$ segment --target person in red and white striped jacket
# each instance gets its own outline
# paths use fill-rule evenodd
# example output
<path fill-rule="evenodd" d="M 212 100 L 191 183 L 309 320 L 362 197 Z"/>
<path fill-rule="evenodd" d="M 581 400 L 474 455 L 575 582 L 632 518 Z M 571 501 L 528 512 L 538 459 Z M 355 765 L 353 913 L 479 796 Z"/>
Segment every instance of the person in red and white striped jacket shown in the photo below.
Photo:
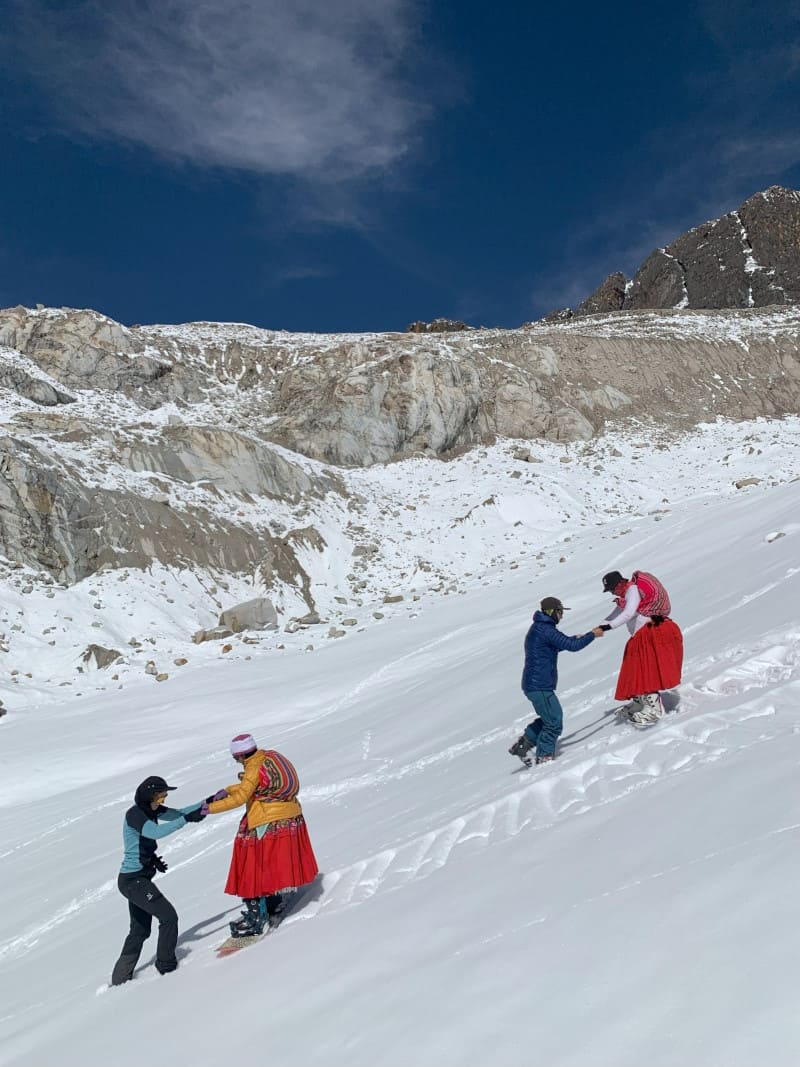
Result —
<path fill-rule="evenodd" d="M 612 571 L 603 576 L 603 590 L 614 595 L 615 607 L 607 617 L 603 629 L 610 630 L 626 625 L 631 636 L 626 644 L 614 699 L 630 702 L 626 708 L 630 721 L 637 725 L 651 725 L 664 713 L 660 692 L 680 684 L 683 656 L 683 638 L 679 626 L 670 618 L 671 608 L 670 600 L 664 585 L 649 572 L 635 570 L 629 580 L 618 571 Z"/>

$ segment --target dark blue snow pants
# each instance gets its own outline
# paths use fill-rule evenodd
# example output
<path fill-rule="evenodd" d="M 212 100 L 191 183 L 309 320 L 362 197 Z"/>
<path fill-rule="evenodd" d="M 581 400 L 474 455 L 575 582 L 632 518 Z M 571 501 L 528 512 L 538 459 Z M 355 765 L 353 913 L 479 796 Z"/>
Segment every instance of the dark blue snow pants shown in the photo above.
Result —
<path fill-rule="evenodd" d="M 531 702 L 539 717 L 526 727 L 525 734 L 535 747 L 537 756 L 555 756 L 557 741 L 563 730 L 563 713 L 561 705 L 554 690 L 527 690 L 525 695 Z"/>

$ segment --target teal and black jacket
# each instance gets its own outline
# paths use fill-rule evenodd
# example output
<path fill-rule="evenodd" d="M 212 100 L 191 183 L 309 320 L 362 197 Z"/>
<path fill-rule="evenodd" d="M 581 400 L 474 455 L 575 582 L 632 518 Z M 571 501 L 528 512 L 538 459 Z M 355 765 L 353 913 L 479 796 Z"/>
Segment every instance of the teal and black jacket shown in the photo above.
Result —
<path fill-rule="evenodd" d="M 137 790 L 136 803 L 126 813 L 123 826 L 124 855 L 120 874 L 139 874 L 145 877 L 152 878 L 156 872 L 155 860 L 159 839 L 168 836 L 186 825 L 184 815 L 198 809 L 202 804 L 202 800 L 181 809 L 168 808 L 162 805 L 155 812 L 151 808 L 149 802 L 139 796 Z"/>

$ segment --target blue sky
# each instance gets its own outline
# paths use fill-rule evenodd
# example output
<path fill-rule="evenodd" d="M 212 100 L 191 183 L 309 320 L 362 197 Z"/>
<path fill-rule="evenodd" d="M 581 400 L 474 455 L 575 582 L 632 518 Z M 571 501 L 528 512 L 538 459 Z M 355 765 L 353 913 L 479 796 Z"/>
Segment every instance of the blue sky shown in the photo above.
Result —
<path fill-rule="evenodd" d="M 476 325 L 513 326 L 583 298 L 613 269 L 631 273 L 654 248 L 772 184 L 800 185 L 800 8 L 786 0 L 600 5 L 458 0 L 6 0 L 0 33 L 5 67 L 0 91 L 1 305 L 41 303 L 96 308 L 125 323 L 224 320 L 295 330 L 403 329 L 411 320 L 450 315 Z"/>

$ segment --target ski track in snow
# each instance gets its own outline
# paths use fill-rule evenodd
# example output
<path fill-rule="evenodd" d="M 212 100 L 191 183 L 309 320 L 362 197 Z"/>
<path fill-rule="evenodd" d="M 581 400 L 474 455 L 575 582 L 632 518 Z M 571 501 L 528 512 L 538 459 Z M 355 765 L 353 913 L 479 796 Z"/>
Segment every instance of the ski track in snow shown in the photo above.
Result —
<path fill-rule="evenodd" d="M 575 816 L 612 803 L 663 780 L 666 776 L 689 773 L 784 733 L 798 731 L 777 713 L 784 689 L 790 690 L 787 703 L 796 705 L 800 663 L 800 633 L 783 634 L 781 643 L 766 639 L 753 648 L 736 648 L 725 653 L 727 664 L 719 671 L 719 656 L 687 664 L 687 674 L 704 682 L 682 687 L 679 711 L 667 714 L 656 726 L 643 732 L 624 725 L 622 737 L 613 733 L 593 740 L 598 728 L 614 722 L 608 711 L 576 727 L 563 739 L 567 742 L 555 765 L 521 772 L 529 777 L 505 795 L 476 807 L 395 847 L 386 848 L 322 876 L 322 896 L 285 920 L 286 925 L 358 905 L 380 892 L 395 891 L 442 868 L 461 846 L 484 847 L 491 842 L 515 837 L 530 827 L 543 830 L 568 816 Z M 497 728 L 398 767 L 383 767 L 365 775 L 306 788 L 303 800 L 334 800 L 365 789 L 379 789 L 388 782 L 419 774 L 480 748 L 504 744 L 512 734 L 508 728 Z M 8 961 L 28 952 L 40 939 L 116 890 L 116 879 L 107 880 L 55 911 L 48 919 L 0 945 L 0 960 Z M 338 710 L 347 705 L 373 681 L 420 652 L 417 648 L 369 675 L 335 703 Z M 230 848 L 228 837 L 199 848 L 199 837 L 189 858 L 170 862 L 171 871 L 196 864 L 203 856 Z M 74 816 L 7 852 L 3 856 L 38 843 L 84 817 Z M 730 708 L 704 710 L 712 700 L 741 695 L 749 698 Z M 567 741 L 570 737 L 581 747 L 573 754 Z M 121 803 L 117 798 L 101 806 L 107 808 Z M 434 643 L 440 644 L 456 635 L 452 632 Z M 201 827 L 199 835 L 215 832 Z M 588 704 L 581 710 L 598 712 Z M 579 735 L 589 729 L 585 742 Z M 763 704 L 768 693 L 772 702 Z"/>
<path fill-rule="evenodd" d="M 533 824 L 539 832 L 565 816 L 579 814 L 616 801 L 671 774 L 682 773 L 708 762 L 715 762 L 755 743 L 749 719 L 764 716 L 763 709 L 744 714 L 739 721 L 732 724 L 727 716 L 714 714 L 682 723 L 663 722 L 651 732 L 656 736 L 635 740 L 598 756 L 578 759 L 560 758 L 557 766 L 538 773 L 536 780 L 499 800 L 487 803 L 398 847 L 384 850 L 324 877 L 324 898 L 306 908 L 298 919 L 309 919 L 320 912 L 359 903 L 378 892 L 397 889 L 442 867 L 459 845 L 514 837 Z M 669 744 L 670 756 L 662 751 Z"/>

